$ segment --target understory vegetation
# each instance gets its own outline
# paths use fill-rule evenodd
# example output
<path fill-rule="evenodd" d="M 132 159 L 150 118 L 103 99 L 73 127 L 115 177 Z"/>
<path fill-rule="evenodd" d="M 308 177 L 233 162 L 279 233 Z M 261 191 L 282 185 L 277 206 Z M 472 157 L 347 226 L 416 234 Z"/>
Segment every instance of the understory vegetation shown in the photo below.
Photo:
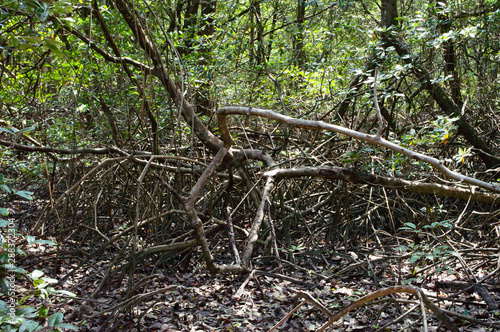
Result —
<path fill-rule="evenodd" d="M 500 4 L 496 1 L 304 1 L 253 0 L 241 1 L 191 0 L 145 1 L 125 0 L 3 0 L 0 8 L 0 331 L 445 331 L 499 331 L 500 206 Z"/>

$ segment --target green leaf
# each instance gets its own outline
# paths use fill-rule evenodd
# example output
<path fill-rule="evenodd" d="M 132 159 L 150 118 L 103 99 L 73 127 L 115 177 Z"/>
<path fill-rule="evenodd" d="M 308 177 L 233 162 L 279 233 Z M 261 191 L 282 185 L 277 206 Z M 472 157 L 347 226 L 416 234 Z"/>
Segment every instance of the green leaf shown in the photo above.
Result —
<path fill-rule="evenodd" d="M 21 316 L 25 316 L 30 315 L 36 312 L 36 309 L 30 306 L 22 306 L 16 310 L 16 315 Z"/>
<path fill-rule="evenodd" d="M 10 38 L 9 38 L 11 42 L 13 47 L 17 48 L 19 45 L 19 41 L 17 37 L 12 33 L 8 33 L 8 34 Z"/>
<path fill-rule="evenodd" d="M 65 17 L 67 18 L 60 18 L 61 21 L 63 21 L 69 26 L 72 24 L 70 23 L 74 23 L 77 22 L 73 19 L 69 17 Z"/>
<path fill-rule="evenodd" d="M 47 277 L 42 277 L 41 279 L 45 282 L 50 284 L 51 283 L 57 283 L 58 281 L 58 280 L 53 278 Z"/>
<path fill-rule="evenodd" d="M 1 184 L 3 185 L 0 185 L 0 188 L 6 192 L 10 194 L 14 193 L 14 191 L 6 185 L 5 184 Z"/>
<path fill-rule="evenodd" d="M 405 285 L 409 284 L 417 279 L 415 278 L 410 278 L 406 280 L 402 283 Z"/>
<path fill-rule="evenodd" d="M 396 247 L 395 249 L 400 251 L 403 252 L 404 252 L 409 249 L 408 248 L 407 246 L 398 246 L 400 247 Z"/>
<path fill-rule="evenodd" d="M 421 255 L 419 254 L 413 254 L 415 255 L 411 255 L 413 256 L 411 257 L 409 262 L 412 263 L 413 263 L 420 259 L 421 257 Z"/>
<path fill-rule="evenodd" d="M 37 322 L 30 320 L 25 320 L 19 328 L 19 332 L 28 331 L 28 332 L 32 332 L 36 330 L 37 328 L 42 327 L 44 327 Z"/>
<path fill-rule="evenodd" d="M 0 219 L 0 227 L 4 227 L 8 226 L 10 222 L 6 220 L 2 219 Z"/>
<path fill-rule="evenodd" d="M 63 57 L 64 57 L 64 55 L 62 51 L 54 44 L 46 42 L 45 44 L 50 50 L 52 52 L 58 56 Z"/>
<path fill-rule="evenodd" d="M 32 195 L 35 193 L 28 191 L 15 191 L 15 194 L 28 200 L 32 200 L 33 199 Z"/>
<path fill-rule="evenodd" d="M 9 293 L 10 287 L 11 286 L 9 281 L 8 280 L 4 278 L 0 278 L 0 288 L 2 292 L 2 293 L 7 294 Z"/>
<path fill-rule="evenodd" d="M 2 127 L 0 127 L 0 131 L 3 131 L 10 134 L 15 134 L 15 132 L 10 129 Z"/>
<path fill-rule="evenodd" d="M 43 307 L 43 306 L 39 309 L 38 313 L 41 318 L 43 318 L 47 317 L 49 310 L 49 308 L 47 307 Z M 50 325 L 48 326 L 54 326 L 52 325 L 48 324 Z"/>
<path fill-rule="evenodd" d="M 35 36 L 22 36 L 24 37 L 20 37 L 30 42 L 37 43 L 43 42 L 42 41 L 41 37 Z"/>
<path fill-rule="evenodd" d="M 7 209 L 5 208 L 0 208 L 0 215 L 5 216 L 7 216 L 9 213 Z"/>
<path fill-rule="evenodd" d="M 53 314 L 47 319 L 48 326 L 55 327 L 56 325 L 61 323 L 64 317 L 62 313 L 58 312 Z"/>
<path fill-rule="evenodd" d="M 20 50 L 24 50 L 29 49 L 33 47 L 33 45 L 29 43 L 21 43 L 20 45 L 19 43 L 18 49 Z"/>
<path fill-rule="evenodd" d="M 45 39 L 45 43 L 48 44 L 59 46 L 61 46 L 65 44 L 60 41 L 55 39 L 49 38 L 50 39 Z"/>
<path fill-rule="evenodd" d="M 57 324 L 56 327 L 61 328 L 68 329 L 76 331 L 79 329 L 77 327 L 71 324 L 65 323 L 59 323 L 61 324 Z"/>
<path fill-rule="evenodd" d="M 408 222 L 404 224 L 405 226 L 411 229 L 415 229 L 414 230 L 418 227 L 416 225 L 410 222 Z"/>
<path fill-rule="evenodd" d="M 21 134 L 29 132 L 35 129 L 35 127 L 25 127 L 27 128 L 20 129 L 18 132 L 18 134 Z"/>
<path fill-rule="evenodd" d="M 12 264 L 2 264 L 4 265 L 0 265 L 0 267 L 2 267 L 6 269 L 7 270 L 18 273 L 26 274 L 26 270 L 20 267 L 18 267 Z"/>
<path fill-rule="evenodd" d="M 49 15 L 49 4 L 44 2 L 36 2 L 37 7 L 35 14 L 38 19 L 43 22 L 46 21 Z"/>
<path fill-rule="evenodd" d="M 51 246 L 55 245 L 55 242 L 50 240 L 36 240 L 31 243 L 36 244 L 42 244 L 51 245 Z"/>

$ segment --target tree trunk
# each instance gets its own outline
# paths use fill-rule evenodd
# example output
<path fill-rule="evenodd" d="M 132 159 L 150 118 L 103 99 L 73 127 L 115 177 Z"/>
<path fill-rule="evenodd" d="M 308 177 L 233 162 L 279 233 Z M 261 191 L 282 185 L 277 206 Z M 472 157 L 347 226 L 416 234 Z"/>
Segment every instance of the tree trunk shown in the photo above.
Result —
<path fill-rule="evenodd" d="M 366 73 L 374 70 L 376 66 L 375 60 L 375 56 L 373 53 L 363 67 L 363 74 L 356 75 L 351 82 L 349 87 L 349 91 L 351 91 L 344 99 L 341 103 L 339 108 L 338 115 L 342 118 L 344 118 L 353 98 L 363 83 L 362 82 L 369 76 L 364 73 Z M 381 0 L 381 24 L 387 28 L 394 26 L 398 26 L 397 20 L 398 16 L 397 4 L 397 0 Z"/>
<path fill-rule="evenodd" d="M 214 33 L 215 19 L 213 15 L 216 11 L 216 7 L 217 1 L 213 0 L 201 0 L 201 20 L 198 35 L 206 39 L 202 46 L 199 48 L 200 60 L 198 61 L 200 68 L 207 68 L 210 61 L 210 52 L 211 44 L 209 40 Z M 211 78 L 209 69 L 206 70 L 206 76 L 201 78 L 202 82 L 195 93 L 195 103 L 197 114 L 210 115 L 213 107 L 210 94 Z"/>
<path fill-rule="evenodd" d="M 382 26 L 388 28 L 392 26 L 398 26 L 397 20 L 398 16 L 397 4 L 397 0 L 382 0 L 381 3 L 381 20 Z"/>
<path fill-rule="evenodd" d="M 186 33 L 187 36 L 185 40 L 185 48 L 181 53 L 190 53 L 193 44 L 193 40 L 195 35 L 198 15 L 197 15 L 201 0 L 188 0 L 187 2 L 185 15 L 183 29 Z"/>
<path fill-rule="evenodd" d="M 306 61 L 304 50 L 304 31 L 305 13 L 305 9 L 306 5 L 305 0 L 297 0 L 296 23 L 296 31 L 294 35 L 293 41 L 294 55 L 293 63 L 299 68 L 303 68 Z"/>
<path fill-rule="evenodd" d="M 216 11 L 217 0 L 201 0 L 201 16 L 200 29 L 198 33 L 201 36 L 212 36 L 214 32 L 215 20 L 213 15 Z"/>
<path fill-rule="evenodd" d="M 450 39 L 444 42 L 444 49 L 443 56 L 445 63 L 445 75 L 447 76 L 451 75 L 453 80 L 448 80 L 447 82 L 451 92 L 451 97 L 457 105 L 462 106 L 463 103 L 460 90 L 460 81 L 456 67 L 456 56 L 453 39 Z M 446 33 L 450 31 L 452 22 L 448 17 L 448 15 L 440 13 L 438 17 L 441 22 L 440 29 L 442 33 Z M 446 7 L 446 0 L 441 1 L 443 2 L 438 2 L 437 5 L 438 9 L 442 9 L 444 4 Z"/>

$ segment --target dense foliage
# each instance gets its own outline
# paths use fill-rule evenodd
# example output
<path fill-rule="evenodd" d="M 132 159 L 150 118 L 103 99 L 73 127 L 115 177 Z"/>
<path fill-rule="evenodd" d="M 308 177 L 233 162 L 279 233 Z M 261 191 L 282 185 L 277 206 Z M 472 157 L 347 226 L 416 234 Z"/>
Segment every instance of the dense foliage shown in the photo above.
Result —
<path fill-rule="evenodd" d="M 348 251 L 359 246 L 409 259 L 410 273 L 401 283 L 420 285 L 430 277 L 456 273 L 488 274 L 494 266 L 492 257 L 473 269 L 467 266 L 464 249 L 475 247 L 493 251 L 499 243 L 498 217 L 500 148 L 499 111 L 500 5 L 495 1 L 295 1 L 259 0 L 237 1 L 193 0 L 184 1 L 78 0 L 4 0 L 0 6 L 0 205 L 3 251 L 1 261 L 2 295 L 9 293 L 8 273 L 16 273 L 38 290 L 28 298 L 17 288 L 18 319 L 5 330 L 33 331 L 44 324 L 54 328 L 72 328 L 58 311 L 46 313 L 48 299 L 68 291 L 48 287 L 56 279 L 41 280 L 45 272 L 32 268 L 37 257 L 54 255 L 53 277 L 77 285 L 88 284 L 86 297 L 96 298 L 111 288 L 125 288 L 125 298 L 136 301 L 137 282 L 160 264 L 167 266 L 165 276 L 205 266 L 212 273 L 248 273 L 255 269 L 277 268 L 283 275 L 282 259 L 293 261 L 296 253 L 313 248 Z M 17 266 L 9 265 L 9 234 L 15 232 Z M 115 312 L 101 324 L 116 328 L 123 317 Z M 358 132 L 360 137 L 325 128 L 325 122 Z M 8 322 L 8 305 L 1 301 L 0 314 Z M 19 202 L 34 199 L 35 213 Z M 256 112 L 234 108 L 226 112 L 224 106 L 249 106 Z M 458 176 L 443 175 L 441 165 Z M 387 150 L 380 140 L 397 145 Z M 452 266 L 455 259 L 463 265 L 456 271 Z M 296 169 L 299 175 L 278 172 Z M 95 275 L 83 279 L 82 270 Z M 20 306 L 27 300 L 30 310 Z"/>

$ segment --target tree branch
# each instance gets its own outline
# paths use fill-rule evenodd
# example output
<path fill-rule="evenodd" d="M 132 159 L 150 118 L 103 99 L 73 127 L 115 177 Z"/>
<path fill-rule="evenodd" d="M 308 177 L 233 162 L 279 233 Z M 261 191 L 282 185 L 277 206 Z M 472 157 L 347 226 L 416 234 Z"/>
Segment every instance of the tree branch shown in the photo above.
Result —
<path fill-rule="evenodd" d="M 359 132 L 340 126 L 326 123 L 322 121 L 317 121 L 301 119 L 297 119 L 277 113 L 273 111 L 248 107 L 231 106 L 221 108 L 218 112 L 221 116 L 226 115 L 251 115 L 263 117 L 292 125 L 296 127 L 312 130 L 325 130 L 342 134 L 376 145 L 382 146 L 412 158 L 429 164 L 449 178 L 453 179 L 486 189 L 495 192 L 500 193 L 500 187 L 494 184 L 489 183 L 473 178 L 461 174 L 450 170 L 438 159 L 404 148 L 396 144 L 377 136 Z"/>

